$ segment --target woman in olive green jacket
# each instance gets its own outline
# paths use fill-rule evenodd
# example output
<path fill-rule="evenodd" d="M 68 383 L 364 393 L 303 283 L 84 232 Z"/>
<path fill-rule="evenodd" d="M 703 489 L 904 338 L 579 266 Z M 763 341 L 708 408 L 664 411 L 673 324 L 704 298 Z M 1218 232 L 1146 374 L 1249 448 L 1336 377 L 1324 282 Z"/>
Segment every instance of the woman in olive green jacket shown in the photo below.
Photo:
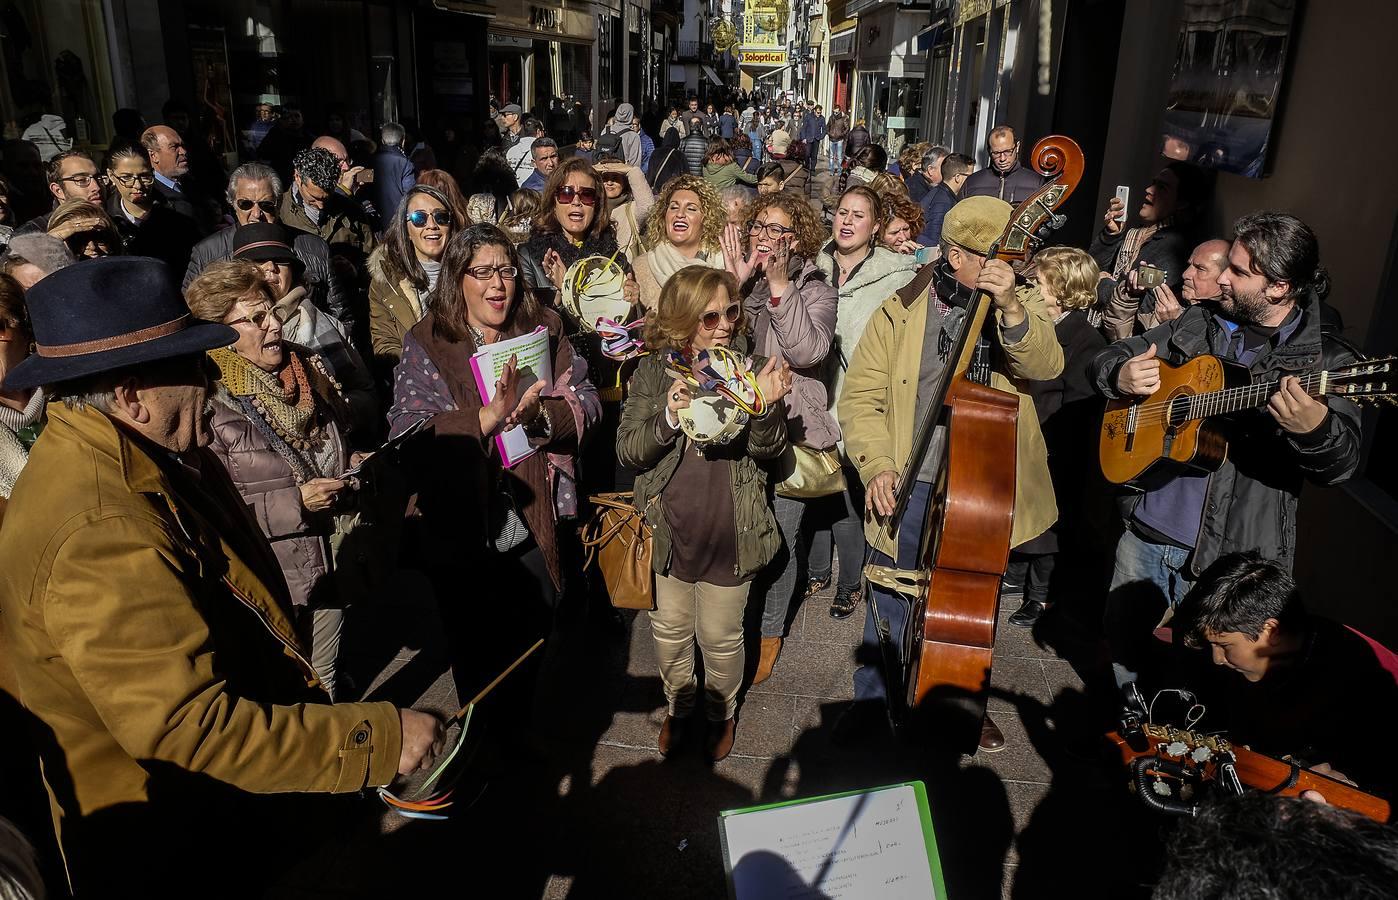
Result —
<path fill-rule="evenodd" d="M 736 700 L 744 670 L 743 617 L 750 581 L 775 555 L 781 542 L 767 489 L 768 474 L 760 462 L 778 457 L 787 446 L 783 398 L 792 384 L 790 368 L 774 358 L 762 365 L 756 384 L 768 406 L 727 443 L 694 443 L 679 427 L 679 412 L 690 406 L 690 389 L 667 369 L 670 350 L 689 356 L 719 345 L 746 351 L 744 316 L 735 277 L 725 270 L 686 266 L 668 280 L 646 327 L 646 342 L 652 353 L 642 360 L 631 380 L 618 434 L 618 459 L 637 472 L 634 498 L 653 530 L 653 566 L 656 578 L 656 608 L 650 615 L 669 710 L 658 739 L 660 753 L 669 754 L 681 723 L 693 711 L 698 687 L 694 672 L 694 643 L 703 652 L 709 719 L 717 725 L 709 739 L 709 753 L 714 760 L 725 758 L 734 743 Z"/>

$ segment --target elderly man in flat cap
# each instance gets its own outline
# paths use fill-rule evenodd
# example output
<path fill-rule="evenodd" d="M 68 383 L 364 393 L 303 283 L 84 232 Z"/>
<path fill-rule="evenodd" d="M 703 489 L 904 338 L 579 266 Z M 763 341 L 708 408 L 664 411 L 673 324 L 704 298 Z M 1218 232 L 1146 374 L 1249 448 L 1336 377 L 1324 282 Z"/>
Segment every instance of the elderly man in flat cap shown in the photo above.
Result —
<path fill-rule="evenodd" d="M 176 278 L 163 263 L 144 257 L 110 257 L 63 269 L 46 277 L 26 294 L 36 351 L 5 376 L 6 389 L 47 386 L 49 420 L 13 490 L 0 540 L 0 598 L 7 653 L 16 671 L 21 700 L 39 728 L 43 772 L 72 890 L 78 896 L 260 896 L 343 817 L 343 804 L 314 794 L 353 794 L 416 770 L 429 759 L 443 732 L 436 717 L 384 703 L 329 703 L 290 619 L 288 592 L 275 556 L 222 467 L 209 452 L 209 350 L 235 341 L 235 329 L 193 318 L 173 286 Z"/>
<path fill-rule="evenodd" d="M 1019 283 L 1007 262 L 986 259 L 989 248 L 1003 233 L 1013 210 L 997 198 L 979 197 L 960 201 L 945 216 L 941 240 L 942 259 L 926 266 L 873 315 L 853 354 L 836 410 L 848 456 L 866 486 L 866 536 L 880 565 L 919 569 L 924 524 L 944 455 L 946 428 L 938 425 L 911 486 L 897 483 L 912 454 L 916 427 L 954 363 L 949 357 L 975 291 L 985 290 L 994 308 L 977 342 L 968 378 L 1019 396 L 1016 456 L 1016 485 L 1011 546 L 1018 546 L 1046 532 L 1057 517 L 1045 446 L 1031 399 L 1017 390 L 1011 379 L 1049 379 L 1061 374 L 1063 354 L 1037 288 Z M 839 737 L 849 740 L 878 726 L 884 716 L 888 687 L 884 672 L 874 662 L 882 655 L 873 607 L 866 620 L 861 659 L 867 661 L 854 673 L 855 704 L 838 726 Z M 880 618 L 886 619 L 894 648 L 900 653 L 910 602 L 903 596 L 871 585 Z M 988 753 L 1004 748 L 1004 738 L 988 715 L 984 716 L 978 748 Z M 894 521 L 895 492 L 910 492 L 901 521 Z"/>

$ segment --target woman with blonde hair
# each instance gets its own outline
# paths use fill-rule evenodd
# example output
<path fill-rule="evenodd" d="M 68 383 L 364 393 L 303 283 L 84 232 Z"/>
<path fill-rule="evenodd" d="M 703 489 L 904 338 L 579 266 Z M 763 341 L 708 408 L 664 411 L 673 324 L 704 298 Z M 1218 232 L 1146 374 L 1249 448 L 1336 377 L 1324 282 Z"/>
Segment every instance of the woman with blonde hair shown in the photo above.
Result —
<path fill-rule="evenodd" d="M 1059 246 L 1044 249 L 1033 257 L 1034 278 L 1064 353 L 1062 373 L 1054 379 L 1024 382 L 1024 391 L 1032 398 L 1048 450 L 1048 462 L 1060 513 L 1059 521 L 1046 533 L 1014 549 L 1005 578 L 1008 594 L 1019 588 L 1023 593 L 1022 605 L 1009 619 L 1011 624 L 1029 628 L 1051 607 L 1050 584 L 1058 551 L 1071 544 L 1075 536 L 1093 530 L 1084 510 L 1099 508 L 1101 492 L 1088 495 L 1089 473 L 1096 468 L 1083 462 L 1095 457 L 1096 421 L 1101 411 L 1101 402 L 1093 388 L 1088 366 L 1107 342 L 1089 320 L 1087 310 L 1097 301 L 1098 264 L 1081 249 Z"/>
<path fill-rule="evenodd" d="M 533 222 L 543 208 L 542 195 L 537 191 L 526 188 L 522 188 L 509 195 L 508 212 L 502 217 L 499 226 L 517 245 L 529 240 L 532 232 Z"/>
<path fill-rule="evenodd" d="M 826 241 L 826 232 L 807 201 L 783 191 L 759 196 L 747 209 L 746 243 L 740 245 L 736 228 L 725 232 L 724 255 L 739 282 L 747 314 L 753 324 L 753 351 L 761 356 L 780 357 L 792 367 L 793 387 L 786 400 L 789 445 L 820 453 L 833 450 L 841 436 L 833 414 L 825 380 L 827 356 L 831 349 L 836 325 L 838 294 L 814 260 Z M 804 546 L 802 525 L 808 511 L 827 508 L 831 499 L 837 501 L 843 514 L 843 502 L 838 496 L 801 499 L 776 494 L 775 511 L 784 547 L 764 578 L 760 657 L 753 685 L 771 676 L 782 643 Z M 792 449 L 778 472 L 789 476 L 798 450 Z"/>
<path fill-rule="evenodd" d="M 690 362 L 710 348 L 727 347 L 746 357 L 750 344 L 736 277 L 727 270 L 693 266 L 680 269 L 666 282 L 656 310 L 647 318 L 645 337 L 650 354 L 643 358 L 632 378 L 618 436 L 618 459 L 636 472 L 635 501 L 653 530 L 652 566 L 655 576 L 655 609 L 649 614 L 668 709 L 658 740 L 658 750 L 669 755 L 698 700 L 699 689 L 694 672 L 694 645 L 698 644 L 704 662 L 710 758 L 720 760 L 732 750 L 738 694 L 745 666 L 743 619 L 751 580 L 770 562 L 780 548 L 780 536 L 767 495 L 767 462 L 783 454 L 787 438 L 783 400 L 790 388 L 791 370 L 776 359 L 753 359 L 757 388 L 767 405 L 726 443 L 696 443 L 682 429 L 679 415 L 691 405 L 691 387 L 670 373 L 671 351 Z"/>
<path fill-rule="evenodd" d="M 718 191 L 712 184 L 696 176 L 680 175 L 667 182 L 657 197 L 656 205 L 646 225 L 643 244 L 648 249 L 634 264 L 642 305 L 649 311 L 656 309 L 663 286 L 674 273 L 684 267 L 698 265 L 717 269 L 725 267 L 720 240 L 728 220 Z"/>

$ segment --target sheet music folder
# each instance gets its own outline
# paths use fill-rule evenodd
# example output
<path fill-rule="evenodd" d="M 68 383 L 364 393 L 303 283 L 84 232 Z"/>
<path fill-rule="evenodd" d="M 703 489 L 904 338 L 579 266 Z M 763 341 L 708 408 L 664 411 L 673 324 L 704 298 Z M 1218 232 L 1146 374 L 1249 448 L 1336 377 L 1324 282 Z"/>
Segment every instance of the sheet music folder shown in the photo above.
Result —
<path fill-rule="evenodd" d="M 915 900 L 944 899 L 946 895 L 925 787 L 921 780 L 721 812 L 718 821 L 730 900 Z"/>

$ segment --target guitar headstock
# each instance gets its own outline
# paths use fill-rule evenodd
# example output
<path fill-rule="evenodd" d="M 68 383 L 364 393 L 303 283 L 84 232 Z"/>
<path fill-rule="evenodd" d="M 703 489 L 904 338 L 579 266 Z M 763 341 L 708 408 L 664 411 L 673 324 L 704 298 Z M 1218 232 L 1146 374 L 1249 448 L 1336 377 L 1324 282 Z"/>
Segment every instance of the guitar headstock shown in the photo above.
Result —
<path fill-rule="evenodd" d="M 1384 358 L 1368 360 L 1321 373 L 1320 393 L 1341 396 L 1356 402 L 1386 402 L 1398 405 L 1398 355 Z"/>

